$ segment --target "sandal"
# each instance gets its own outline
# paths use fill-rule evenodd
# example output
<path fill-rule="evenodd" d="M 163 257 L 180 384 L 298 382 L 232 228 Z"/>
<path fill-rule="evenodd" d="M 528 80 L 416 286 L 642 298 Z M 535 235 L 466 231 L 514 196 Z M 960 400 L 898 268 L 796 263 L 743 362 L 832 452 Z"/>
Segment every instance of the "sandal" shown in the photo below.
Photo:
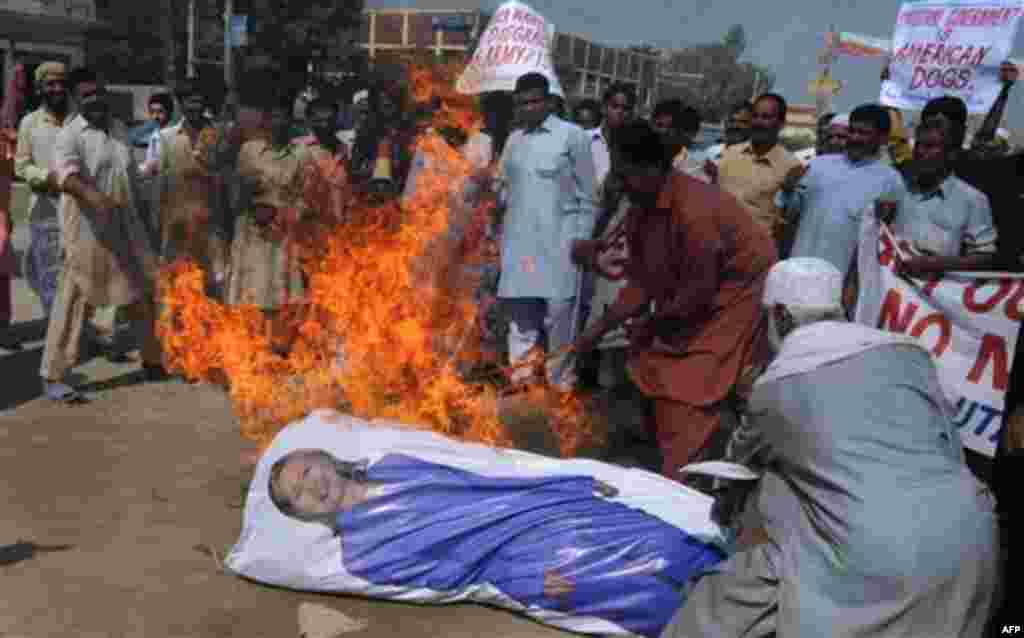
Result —
<path fill-rule="evenodd" d="M 43 383 L 45 396 L 52 401 L 67 404 L 67 405 L 88 403 L 88 399 L 74 388 L 66 383 L 44 380 Z"/>

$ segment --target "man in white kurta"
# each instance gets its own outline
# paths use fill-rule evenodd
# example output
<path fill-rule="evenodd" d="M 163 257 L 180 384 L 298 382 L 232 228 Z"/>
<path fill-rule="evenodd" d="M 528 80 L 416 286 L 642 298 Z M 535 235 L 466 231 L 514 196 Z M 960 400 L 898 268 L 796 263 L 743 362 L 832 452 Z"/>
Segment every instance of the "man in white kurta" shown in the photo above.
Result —
<path fill-rule="evenodd" d="M 513 363 L 520 361 L 534 348 L 542 346 L 545 335 L 548 351 L 553 352 L 571 344 L 577 329 L 576 304 L 580 279 L 579 269 L 571 262 L 571 245 L 577 239 L 590 239 L 596 212 L 596 183 L 590 136 L 579 127 L 549 113 L 549 81 L 537 72 L 520 77 L 516 85 L 515 96 L 523 127 L 510 135 L 501 160 L 507 208 L 503 222 L 501 279 L 498 294 L 510 320 L 509 355 Z M 569 357 L 557 357 L 548 362 L 547 375 L 551 384 L 564 387 L 572 383 Z"/>
<path fill-rule="evenodd" d="M 820 258 L 795 258 L 778 263 L 769 274 L 763 300 L 777 357 L 755 384 L 749 403 L 749 417 L 769 447 L 772 459 L 761 480 L 756 510 L 764 522 L 767 540 L 737 553 L 701 579 L 661 638 L 800 636 L 840 638 L 982 637 L 994 599 L 1000 572 L 993 498 L 965 466 L 958 433 L 928 353 L 914 339 L 842 320 L 840 270 Z"/>
<path fill-rule="evenodd" d="M 56 401 L 75 402 L 83 399 L 79 392 L 62 381 L 65 374 L 77 361 L 82 329 L 93 308 L 125 305 L 132 315 L 146 377 L 152 379 L 162 376 L 160 349 L 153 332 L 154 311 L 153 300 L 156 259 L 138 208 L 143 202 L 138 186 L 138 174 L 123 124 L 111 117 L 105 89 L 90 72 L 81 72 L 74 92 L 81 112 L 58 133 L 51 184 L 63 193 L 60 206 L 65 254 L 64 268 L 48 326 L 46 344 L 40 371 L 46 396 Z"/>

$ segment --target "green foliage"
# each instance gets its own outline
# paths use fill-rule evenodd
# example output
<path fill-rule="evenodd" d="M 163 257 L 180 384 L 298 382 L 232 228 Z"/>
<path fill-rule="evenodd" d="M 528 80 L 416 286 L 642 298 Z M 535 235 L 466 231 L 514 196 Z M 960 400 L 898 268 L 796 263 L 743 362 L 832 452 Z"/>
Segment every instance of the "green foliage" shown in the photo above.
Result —
<path fill-rule="evenodd" d="M 744 27 L 739 24 L 734 24 L 727 32 L 722 41 L 723 46 L 733 55 L 733 59 L 736 60 L 745 52 L 748 43 Z"/>
<path fill-rule="evenodd" d="M 674 82 L 663 82 L 659 91 L 659 99 L 679 98 L 698 109 L 707 122 L 721 121 L 727 114 L 730 107 L 737 102 L 751 98 L 755 91 L 761 93 L 770 91 L 775 81 L 775 74 L 766 67 L 738 60 L 747 47 L 747 38 L 742 25 L 734 25 L 719 42 L 706 43 L 671 52 L 662 70 L 665 74 L 701 74 L 703 79 Z"/>

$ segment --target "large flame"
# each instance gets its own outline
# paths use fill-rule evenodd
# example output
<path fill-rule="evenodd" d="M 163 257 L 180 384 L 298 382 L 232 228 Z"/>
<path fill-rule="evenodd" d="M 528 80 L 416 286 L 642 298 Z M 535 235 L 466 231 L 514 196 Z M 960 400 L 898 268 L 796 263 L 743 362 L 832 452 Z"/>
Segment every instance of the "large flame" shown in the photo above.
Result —
<path fill-rule="evenodd" d="M 514 440 L 498 417 L 499 384 L 466 382 L 460 372 L 478 355 L 477 307 L 471 295 L 477 283 L 462 265 L 480 255 L 467 255 L 448 230 L 459 209 L 451 201 L 472 168 L 440 135 L 429 133 L 419 137 L 416 147 L 430 158 L 429 167 L 420 174 L 412 201 L 382 205 L 356 204 L 341 224 L 306 233 L 299 246 L 309 284 L 305 301 L 268 319 L 257 307 L 222 305 L 205 295 L 203 271 L 192 261 L 179 261 L 164 269 L 161 278 L 162 316 L 159 331 L 169 366 L 190 378 L 226 383 L 244 436 L 264 446 L 282 426 L 320 407 L 341 408 L 363 418 L 382 418 L 421 425 L 464 440 L 507 446 Z M 468 133 L 478 131 L 481 121 L 472 98 L 453 91 L 459 68 L 453 65 L 413 65 L 409 71 L 412 94 L 418 103 L 440 96 L 443 105 L 433 119 L 434 128 L 458 128 Z M 580 400 L 575 394 L 561 395 L 533 386 L 523 392 L 534 404 L 545 405 L 562 454 L 569 455 L 593 437 Z M 468 226 L 465 236 L 479 239 L 482 216 L 479 210 L 461 224 Z"/>

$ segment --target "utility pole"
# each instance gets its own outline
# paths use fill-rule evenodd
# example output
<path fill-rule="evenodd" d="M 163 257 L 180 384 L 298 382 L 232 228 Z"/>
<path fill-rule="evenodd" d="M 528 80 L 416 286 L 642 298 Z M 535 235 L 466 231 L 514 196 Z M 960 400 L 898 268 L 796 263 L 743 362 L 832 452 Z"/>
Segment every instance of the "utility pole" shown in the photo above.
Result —
<path fill-rule="evenodd" d="M 224 21 L 224 76 L 226 91 L 226 97 L 224 105 L 225 114 L 229 119 L 233 119 L 237 113 L 237 105 L 238 99 L 234 77 L 232 25 L 233 19 L 233 0 L 225 0 Z"/>
<path fill-rule="evenodd" d="M 189 0 L 187 16 L 187 70 L 186 68 L 187 77 L 191 79 L 195 77 L 195 55 L 196 33 L 196 0 Z"/>
<path fill-rule="evenodd" d="M 175 85 L 177 72 L 176 64 L 177 50 L 177 44 L 175 40 L 174 18 L 176 14 L 173 0 L 161 0 L 160 6 L 164 18 L 161 22 L 160 32 L 163 41 L 165 85 L 173 89 Z"/>
<path fill-rule="evenodd" d="M 835 58 L 834 48 L 837 35 L 834 25 L 830 25 L 825 49 L 819 59 L 820 68 L 818 77 L 815 81 L 816 91 L 816 118 L 820 118 L 824 114 L 832 110 L 832 101 L 837 87 L 831 76 L 831 68 Z"/>

